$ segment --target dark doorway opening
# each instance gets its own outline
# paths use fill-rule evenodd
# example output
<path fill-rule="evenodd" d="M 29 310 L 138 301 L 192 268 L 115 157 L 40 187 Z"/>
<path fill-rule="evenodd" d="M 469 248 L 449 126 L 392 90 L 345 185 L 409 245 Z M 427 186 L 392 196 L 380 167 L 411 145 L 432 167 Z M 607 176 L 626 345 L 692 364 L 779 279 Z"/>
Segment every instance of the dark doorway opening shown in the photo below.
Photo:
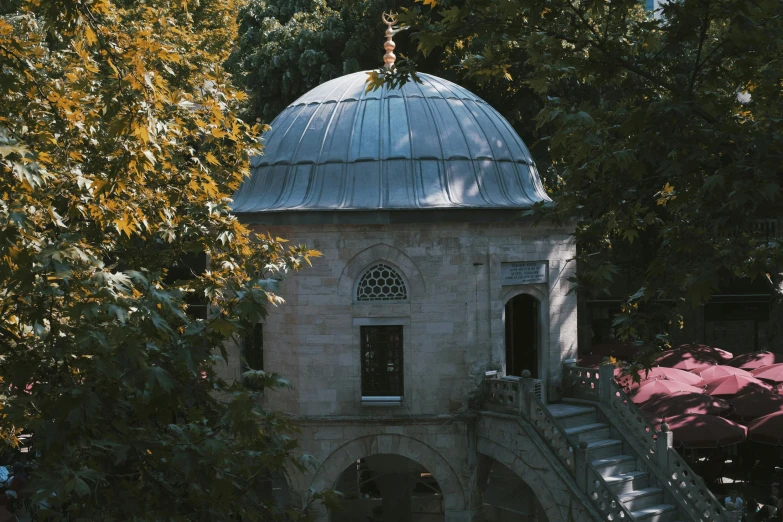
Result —
<path fill-rule="evenodd" d="M 511 299 L 505 306 L 505 337 L 506 359 L 506 375 L 520 376 L 523 370 L 529 370 L 532 378 L 538 378 L 539 312 L 539 303 L 533 296 L 522 294 Z"/>

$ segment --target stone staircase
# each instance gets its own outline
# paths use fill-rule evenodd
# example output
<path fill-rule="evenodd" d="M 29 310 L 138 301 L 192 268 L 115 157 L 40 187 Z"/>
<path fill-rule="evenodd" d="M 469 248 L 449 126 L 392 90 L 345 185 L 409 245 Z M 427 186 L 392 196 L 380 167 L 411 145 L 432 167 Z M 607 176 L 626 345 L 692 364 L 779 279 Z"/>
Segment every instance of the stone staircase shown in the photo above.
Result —
<path fill-rule="evenodd" d="M 603 478 L 606 484 L 636 521 L 643 522 L 672 522 L 680 519 L 677 506 L 666 501 L 664 489 L 659 484 L 646 465 L 635 455 L 624 438 L 594 406 L 565 401 L 547 405 L 549 411 L 572 444 L 585 450 L 586 458 L 592 466 Z"/>
<path fill-rule="evenodd" d="M 660 431 L 649 423 L 629 397 L 614 383 L 614 366 L 603 365 L 598 369 L 564 366 L 563 397 L 560 402 L 546 405 L 536 393 L 534 379 L 488 376 L 483 382 L 482 405 L 487 410 L 517 415 L 530 423 L 552 452 L 573 478 L 577 487 L 587 498 L 604 522 L 732 522 L 733 519 L 703 481 L 673 447 L 673 435 L 669 430 Z"/>

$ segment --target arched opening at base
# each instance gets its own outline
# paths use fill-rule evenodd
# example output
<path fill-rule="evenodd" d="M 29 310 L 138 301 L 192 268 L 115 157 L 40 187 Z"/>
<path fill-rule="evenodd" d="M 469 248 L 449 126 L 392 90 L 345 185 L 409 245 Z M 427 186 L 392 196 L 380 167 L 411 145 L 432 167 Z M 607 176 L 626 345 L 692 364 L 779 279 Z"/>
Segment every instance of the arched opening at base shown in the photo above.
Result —
<path fill-rule="evenodd" d="M 539 500 L 527 483 L 509 468 L 489 457 L 483 457 L 486 468 L 486 479 L 481 486 L 482 504 L 485 522 L 549 522 L 546 514 Z"/>
<path fill-rule="evenodd" d="M 506 375 L 520 376 L 523 370 L 529 370 L 532 378 L 539 378 L 539 340 L 540 336 L 539 317 L 539 301 L 530 295 L 520 294 L 509 300 L 505 306 L 505 325 Z"/>
<path fill-rule="evenodd" d="M 443 522 L 445 518 L 444 498 L 439 485 L 429 471 L 422 465 L 408 458 L 390 454 L 376 454 L 357 460 L 341 473 L 335 488 L 343 494 L 342 509 L 332 511 L 331 522 Z"/>

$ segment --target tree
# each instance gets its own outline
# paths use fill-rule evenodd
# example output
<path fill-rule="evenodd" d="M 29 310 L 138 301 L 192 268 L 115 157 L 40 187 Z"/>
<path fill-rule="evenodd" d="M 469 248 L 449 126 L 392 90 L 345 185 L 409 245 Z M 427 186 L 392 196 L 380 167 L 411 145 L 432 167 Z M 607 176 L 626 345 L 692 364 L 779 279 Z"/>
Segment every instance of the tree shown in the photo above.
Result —
<path fill-rule="evenodd" d="M 539 217 L 557 219 L 579 216 L 575 234 L 579 250 L 578 290 L 597 294 L 607 289 L 620 265 L 633 266 L 638 284 L 628 292 L 626 304 L 616 322 L 623 336 L 657 346 L 666 345 L 667 324 L 676 320 L 680 306 L 672 308 L 669 299 L 684 306 L 700 304 L 729 280 L 765 285 L 767 292 L 780 293 L 783 246 L 779 234 L 766 224 L 781 217 L 781 166 L 783 162 L 783 100 L 780 90 L 783 19 L 779 1 L 687 0 L 665 3 L 654 16 L 636 0 L 501 0 L 424 0 L 400 17 L 411 28 L 422 55 L 438 49 L 460 65 L 466 76 L 486 76 L 513 96 L 528 96 L 532 88 L 542 108 L 535 119 L 539 145 L 545 145 L 547 155 L 536 154 L 541 169 L 546 171 L 555 206 L 534 209 Z M 405 81 L 411 71 L 402 67 L 390 75 L 379 74 L 376 83 Z"/>
<path fill-rule="evenodd" d="M 382 63 L 384 34 L 381 16 L 383 12 L 399 10 L 410 2 L 401 0 L 252 0 L 239 14 L 240 24 L 238 42 L 226 65 L 237 81 L 250 94 L 246 110 L 247 118 L 270 122 L 290 103 L 314 87 L 339 76 L 363 70 L 372 70 Z M 431 67 L 428 72 L 445 74 L 437 53 L 424 64 Z M 414 49 L 408 43 L 408 36 L 403 33 L 395 37 L 402 54 Z"/>
<path fill-rule="evenodd" d="M 285 247 L 282 239 L 253 234 L 230 213 L 230 197 L 249 170 L 249 154 L 256 154 L 260 126 L 246 124 L 235 114 L 245 95 L 234 88 L 222 66 L 236 32 L 237 1 L 29 0 L 0 16 L 0 397 L 0 434 L 5 445 L 18 446 L 21 433 L 32 434 L 36 467 L 32 482 L 38 499 L 47 499 L 55 509 L 68 504 L 73 515 L 86 520 L 277 520 L 298 515 L 275 508 L 264 491 L 270 476 L 291 462 L 292 428 L 280 414 L 260 410 L 257 390 L 286 384 L 276 375 L 250 370 L 240 382 L 227 382 L 219 377 L 219 365 L 226 356 L 226 344 L 252 329 L 270 303 L 278 302 L 275 283 L 317 254 L 303 246 Z M 190 261 L 209 256 L 207 268 Z"/>

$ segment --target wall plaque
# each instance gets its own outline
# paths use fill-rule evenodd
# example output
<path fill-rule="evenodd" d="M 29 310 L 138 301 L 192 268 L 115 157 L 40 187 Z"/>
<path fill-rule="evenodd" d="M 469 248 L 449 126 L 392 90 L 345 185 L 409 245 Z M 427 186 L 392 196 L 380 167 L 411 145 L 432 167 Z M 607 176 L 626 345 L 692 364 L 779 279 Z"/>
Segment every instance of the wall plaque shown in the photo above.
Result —
<path fill-rule="evenodd" d="M 533 261 L 531 262 L 515 262 L 501 263 L 501 285 L 507 285 L 530 284 L 544 283 L 548 283 L 548 261 Z"/>

